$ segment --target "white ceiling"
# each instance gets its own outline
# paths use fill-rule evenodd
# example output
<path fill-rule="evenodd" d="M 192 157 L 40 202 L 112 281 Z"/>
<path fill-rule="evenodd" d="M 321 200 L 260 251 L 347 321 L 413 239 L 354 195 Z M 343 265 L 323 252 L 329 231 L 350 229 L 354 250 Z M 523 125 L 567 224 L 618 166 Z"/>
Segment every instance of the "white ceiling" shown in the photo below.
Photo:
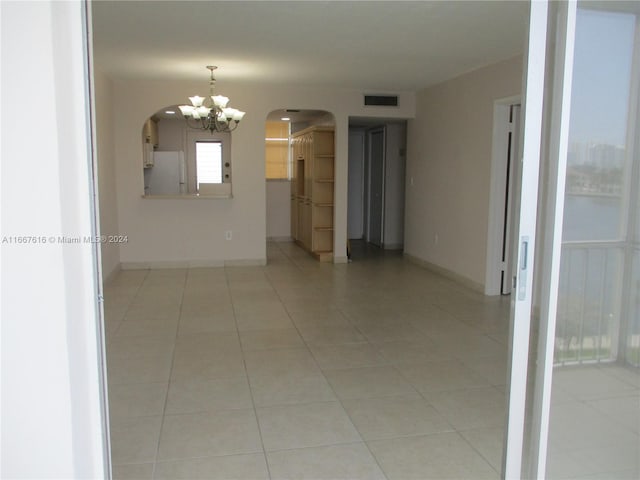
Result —
<path fill-rule="evenodd" d="M 220 84 L 227 81 L 242 82 L 278 83 L 363 89 L 373 93 L 400 91 L 415 91 L 463 73 L 522 53 L 526 32 L 528 3 L 523 1 L 290 1 L 99 1 L 92 2 L 95 62 L 98 68 L 115 78 L 176 79 L 209 79 L 205 64 L 219 65 L 216 76 Z"/>

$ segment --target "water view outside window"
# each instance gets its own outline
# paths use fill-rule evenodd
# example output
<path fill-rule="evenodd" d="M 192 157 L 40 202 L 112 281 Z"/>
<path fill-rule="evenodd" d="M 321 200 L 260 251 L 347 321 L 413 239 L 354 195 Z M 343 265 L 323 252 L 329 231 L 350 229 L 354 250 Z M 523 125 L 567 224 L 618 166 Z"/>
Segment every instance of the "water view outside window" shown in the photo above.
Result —
<path fill-rule="evenodd" d="M 640 210 L 638 160 L 638 117 L 636 93 L 640 63 L 636 29 L 638 20 L 635 14 L 579 8 L 577 17 L 568 160 L 567 164 L 561 259 L 547 460 L 545 478 L 554 479 L 583 478 L 640 479 Z M 578 5 L 589 7 L 589 1 Z"/>
<path fill-rule="evenodd" d="M 577 19 L 569 146 L 567 163 L 560 292 L 557 325 L 556 363 L 567 363 L 609 360 L 616 357 L 621 311 L 620 298 L 624 276 L 622 266 L 629 223 L 628 204 L 632 192 L 631 177 L 633 158 L 627 144 L 635 22 L 635 15 L 579 9 Z"/>

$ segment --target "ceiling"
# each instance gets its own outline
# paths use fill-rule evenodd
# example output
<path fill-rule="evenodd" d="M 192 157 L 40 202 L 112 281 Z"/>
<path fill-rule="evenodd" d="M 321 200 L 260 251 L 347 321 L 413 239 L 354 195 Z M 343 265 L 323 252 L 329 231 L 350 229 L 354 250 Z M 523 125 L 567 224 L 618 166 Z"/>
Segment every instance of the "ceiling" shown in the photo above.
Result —
<path fill-rule="evenodd" d="M 488 64 L 513 57 L 523 52 L 527 22 L 528 1 L 238 1 L 111 1 L 95 0 L 91 3 L 94 35 L 93 42 L 96 67 L 114 78 L 208 80 L 209 73 L 204 67 L 210 64 L 220 66 L 215 75 L 221 86 L 225 81 L 297 84 L 302 86 L 354 88 L 376 93 L 418 90 Z"/>

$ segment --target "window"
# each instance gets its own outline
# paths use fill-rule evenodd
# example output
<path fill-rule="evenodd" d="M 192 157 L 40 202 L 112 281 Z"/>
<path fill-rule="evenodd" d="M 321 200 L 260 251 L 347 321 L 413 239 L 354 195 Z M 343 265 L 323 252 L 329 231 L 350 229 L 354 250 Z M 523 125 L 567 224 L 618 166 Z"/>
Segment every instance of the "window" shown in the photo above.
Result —
<path fill-rule="evenodd" d="M 231 137 L 229 133 L 221 133 L 205 131 L 187 130 L 186 135 L 187 193 L 203 196 L 218 196 L 222 197 L 231 195 L 232 170 L 231 163 Z"/>
<path fill-rule="evenodd" d="M 196 181 L 198 190 L 200 190 L 200 185 L 204 183 L 206 184 L 219 183 L 223 183 L 222 164 L 222 142 L 218 141 L 196 141 Z"/>
<path fill-rule="evenodd" d="M 290 179 L 291 175 L 290 162 L 290 148 L 289 144 L 290 132 L 290 126 L 289 122 L 283 121 L 267 121 L 265 131 L 265 157 L 266 161 L 265 170 L 267 179 Z"/>

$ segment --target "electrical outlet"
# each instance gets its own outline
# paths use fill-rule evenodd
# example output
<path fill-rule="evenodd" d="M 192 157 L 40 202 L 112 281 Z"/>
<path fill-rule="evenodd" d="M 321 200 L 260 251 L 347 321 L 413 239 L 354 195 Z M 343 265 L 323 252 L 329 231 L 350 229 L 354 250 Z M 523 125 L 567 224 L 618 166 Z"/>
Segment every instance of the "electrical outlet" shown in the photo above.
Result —
<path fill-rule="evenodd" d="M 232 238 L 232 231 L 225 231 L 225 239 L 227 240 L 231 240 Z"/>

